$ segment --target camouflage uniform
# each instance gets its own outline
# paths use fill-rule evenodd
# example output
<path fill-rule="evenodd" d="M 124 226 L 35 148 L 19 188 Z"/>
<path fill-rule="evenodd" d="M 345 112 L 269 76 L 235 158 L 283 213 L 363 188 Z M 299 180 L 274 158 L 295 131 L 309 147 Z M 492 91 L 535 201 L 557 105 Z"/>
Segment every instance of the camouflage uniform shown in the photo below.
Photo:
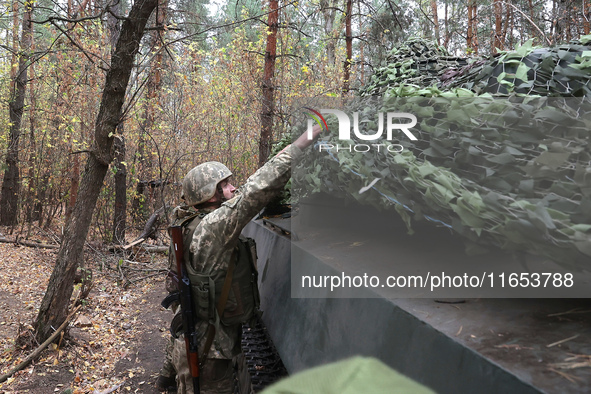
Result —
<path fill-rule="evenodd" d="M 172 357 L 174 345 L 174 338 L 171 336 L 165 347 L 165 359 L 159 375 L 163 377 L 174 379 L 177 373 L 172 362 Z M 190 216 L 194 216 L 197 212 L 207 214 L 213 210 L 200 210 L 198 211 L 191 207 L 189 208 L 179 206 L 174 209 L 172 215 L 172 225 L 180 225 L 184 220 Z M 170 277 L 167 276 L 165 286 L 167 291 L 171 293 L 178 291 L 176 284 L 173 283 Z M 176 272 L 176 263 L 174 259 L 174 254 L 171 249 L 169 253 L 169 265 L 168 269 L 173 272 Z M 174 302 L 169 306 L 174 315 L 179 311 L 180 306 L 178 302 Z"/>
<path fill-rule="evenodd" d="M 174 347 L 174 338 L 171 336 L 166 345 L 165 350 L 165 359 L 162 367 L 159 374 L 160 376 L 173 379 L 176 375 L 176 371 L 172 362 L 172 355 Z"/>
<path fill-rule="evenodd" d="M 204 217 L 195 230 L 190 248 L 192 255 L 192 265 L 188 269 L 208 275 L 217 270 L 226 270 L 233 251 L 237 244 L 239 235 L 246 224 L 283 189 L 290 176 L 292 159 L 302 154 L 301 150 L 292 144 L 272 159 L 249 178 L 232 199 L 223 203 L 220 207 Z M 232 359 L 241 353 L 240 344 L 241 324 L 229 326 L 221 325 L 216 334 L 206 362 L 201 372 L 200 384 L 202 393 L 232 393 L 234 389 Z M 177 373 L 177 389 L 179 394 L 193 393 L 192 379 L 187 364 L 184 337 L 175 340 L 172 359 Z M 201 321 L 196 324 L 200 353 L 205 345 L 208 322 Z"/>

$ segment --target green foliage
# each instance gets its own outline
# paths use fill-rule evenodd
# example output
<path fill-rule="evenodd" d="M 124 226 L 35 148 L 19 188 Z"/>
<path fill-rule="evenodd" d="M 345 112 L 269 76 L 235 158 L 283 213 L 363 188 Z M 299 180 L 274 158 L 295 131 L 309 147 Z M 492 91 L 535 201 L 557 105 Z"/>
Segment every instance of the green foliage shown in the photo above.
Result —
<path fill-rule="evenodd" d="M 271 154 L 269 159 L 275 156 L 289 145 L 293 140 L 292 136 L 288 132 L 284 132 L 281 136 L 279 140 L 274 144 L 273 143 Z M 291 191 L 292 183 L 291 178 L 284 187 L 283 191 L 278 199 L 278 204 L 291 204 L 292 201 L 291 196 Z"/>

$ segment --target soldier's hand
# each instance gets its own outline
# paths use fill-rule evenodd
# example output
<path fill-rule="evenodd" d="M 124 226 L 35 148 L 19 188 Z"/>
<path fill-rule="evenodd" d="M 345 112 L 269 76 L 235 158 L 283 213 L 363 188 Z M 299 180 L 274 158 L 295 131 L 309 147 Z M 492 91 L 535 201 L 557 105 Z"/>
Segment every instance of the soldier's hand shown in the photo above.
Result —
<path fill-rule="evenodd" d="M 314 125 L 312 129 L 312 137 L 310 140 L 308 137 L 308 131 L 305 132 L 293 142 L 294 145 L 303 150 L 304 149 L 311 145 L 318 137 L 321 132 L 322 132 L 322 128 L 318 125 Z"/>

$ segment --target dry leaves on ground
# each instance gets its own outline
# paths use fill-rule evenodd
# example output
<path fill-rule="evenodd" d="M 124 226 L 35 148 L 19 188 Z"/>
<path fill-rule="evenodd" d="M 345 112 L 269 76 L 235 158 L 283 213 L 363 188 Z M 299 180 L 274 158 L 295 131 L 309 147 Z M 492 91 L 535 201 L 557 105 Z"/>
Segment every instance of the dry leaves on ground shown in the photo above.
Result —
<path fill-rule="evenodd" d="M 93 288 L 79 315 L 69 329 L 69 340 L 65 339 L 45 350 L 38 360 L 0 385 L 0 393 L 40 392 L 30 386 L 43 379 L 55 383 L 48 392 L 83 393 L 95 393 L 117 388 L 112 392 L 142 392 L 141 388 L 122 387 L 124 381 L 145 372 L 141 364 L 116 374 L 115 367 L 120 360 L 134 357 L 133 350 L 138 331 L 144 329 L 143 324 L 138 324 L 138 318 L 147 310 L 156 308 L 145 298 L 147 294 L 162 286 L 167 264 L 165 256 L 114 256 L 107 253 L 86 253 L 84 264 L 93 271 Z M 15 339 L 18 333 L 27 331 L 35 318 L 53 268 L 57 251 L 49 249 L 38 249 L 10 244 L 0 244 L 0 342 L 0 374 L 7 373 L 32 351 L 15 348 Z M 74 287 L 73 301 L 81 288 L 79 284 Z M 129 259 L 143 259 L 141 264 Z"/>

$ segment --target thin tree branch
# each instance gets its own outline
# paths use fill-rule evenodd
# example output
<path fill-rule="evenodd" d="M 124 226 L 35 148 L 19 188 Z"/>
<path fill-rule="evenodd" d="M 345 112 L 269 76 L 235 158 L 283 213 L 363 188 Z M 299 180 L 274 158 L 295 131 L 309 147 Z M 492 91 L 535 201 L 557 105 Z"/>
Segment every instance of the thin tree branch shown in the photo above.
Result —
<path fill-rule="evenodd" d="M 302 57 L 294 54 L 280 54 L 282 55 L 278 55 L 274 56 L 277 58 L 286 57 L 291 57 L 299 59 L 303 58 Z M 265 53 L 264 53 L 257 51 L 247 50 L 243 50 L 243 52 L 256 54 L 258 55 L 265 56 Z"/>
<path fill-rule="evenodd" d="M 551 47 L 552 43 L 543 32 L 526 14 L 511 3 L 505 2 L 506 1 L 501 1 L 502 4 L 508 5 L 521 14 L 540 34 L 546 41 Z"/>
<path fill-rule="evenodd" d="M 52 22 L 52 26 L 53 25 L 68 38 L 71 43 L 78 48 L 94 66 L 95 62 L 90 56 L 86 50 L 79 44 L 75 41 L 75 39 L 68 34 L 67 31 L 63 30 L 61 27 L 56 24 Z M 90 53 L 100 61 L 104 63 L 109 68 L 109 64 L 101 57 L 91 52 Z"/>
<path fill-rule="evenodd" d="M 225 24 L 212 26 L 198 32 L 179 38 L 168 43 L 169 46 L 175 43 L 180 42 L 192 37 L 206 33 L 206 32 L 222 28 L 235 26 L 249 21 L 256 20 L 260 18 L 269 14 L 271 12 L 267 12 L 251 17 L 237 21 Z M 298 2 L 298 0 L 293 0 L 288 3 L 277 8 L 279 10 L 286 8 Z"/>

